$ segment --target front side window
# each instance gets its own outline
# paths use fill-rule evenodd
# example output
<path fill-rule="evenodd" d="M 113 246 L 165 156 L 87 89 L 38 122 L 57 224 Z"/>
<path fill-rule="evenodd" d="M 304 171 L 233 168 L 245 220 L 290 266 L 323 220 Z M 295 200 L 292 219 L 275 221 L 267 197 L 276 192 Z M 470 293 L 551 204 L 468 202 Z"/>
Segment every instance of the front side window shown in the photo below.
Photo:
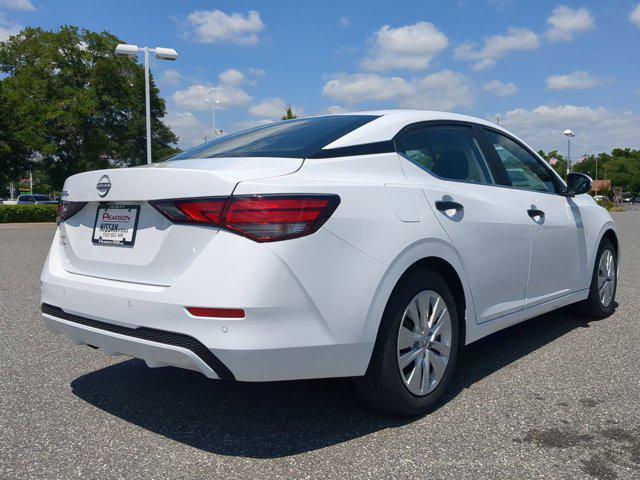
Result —
<path fill-rule="evenodd" d="M 492 130 L 485 129 L 485 136 L 496 152 L 505 169 L 512 186 L 535 191 L 556 193 L 556 187 L 551 172 L 541 164 L 542 163 L 523 147 L 506 136 Z"/>
<path fill-rule="evenodd" d="M 325 146 L 378 117 L 374 115 L 332 115 L 317 117 L 289 120 L 266 125 L 221 137 L 167 159 L 171 161 L 198 158 L 239 157 L 275 157 L 306 158 L 316 153 Z"/>

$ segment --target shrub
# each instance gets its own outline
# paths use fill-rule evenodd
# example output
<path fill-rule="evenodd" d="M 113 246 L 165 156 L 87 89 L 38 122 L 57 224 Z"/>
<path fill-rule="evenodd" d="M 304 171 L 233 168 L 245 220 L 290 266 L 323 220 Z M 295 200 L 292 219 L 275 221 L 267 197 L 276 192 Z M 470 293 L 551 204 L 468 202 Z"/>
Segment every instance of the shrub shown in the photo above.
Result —
<path fill-rule="evenodd" d="M 614 204 L 611 200 L 607 199 L 600 199 L 602 200 L 597 200 L 598 205 L 602 206 L 602 207 L 611 212 L 620 212 L 625 210 L 622 207 L 616 206 Z"/>
<path fill-rule="evenodd" d="M 41 222 L 55 222 L 57 214 L 57 205 L 0 205 L 0 223 L 18 223 Z"/>

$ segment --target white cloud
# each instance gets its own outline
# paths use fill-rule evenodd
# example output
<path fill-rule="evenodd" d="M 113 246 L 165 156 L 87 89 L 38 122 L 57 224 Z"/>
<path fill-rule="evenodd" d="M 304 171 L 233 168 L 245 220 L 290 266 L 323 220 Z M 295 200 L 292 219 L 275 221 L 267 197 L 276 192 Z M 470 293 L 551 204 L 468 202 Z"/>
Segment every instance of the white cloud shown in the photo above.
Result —
<path fill-rule="evenodd" d="M 218 75 L 219 78 L 222 83 L 230 85 L 237 85 L 241 84 L 244 80 L 244 74 L 236 69 L 231 68 L 225 70 Z"/>
<path fill-rule="evenodd" d="M 564 41 L 569 41 L 573 40 L 574 34 L 583 33 L 594 29 L 594 19 L 589 10 L 583 7 L 575 9 L 563 5 L 559 5 L 553 10 L 547 21 L 550 27 L 546 34 L 548 39 L 553 42 Z"/>
<path fill-rule="evenodd" d="M 30 0 L 0 0 L 0 7 L 5 8 L 10 10 L 31 11 L 36 10 Z"/>
<path fill-rule="evenodd" d="M 348 103 L 360 103 L 366 101 L 391 101 L 409 95 L 414 91 L 412 87 L 405 79 L 398 77 L 386 77 L 375 74 L 369 74 L 357 73 L 355 74 L 340 74 L 335 76 L 326 83 L 323 89 L 324 94 L 334 99 Z"/>
<path fill-rule="evenodd" d="M 538 35 L 532 31 L 524 28 L 509 27 L 506 35 L 497 35 L 486 38 L 482 47 L 478 49 L 473 43 L 469 42 L 464 43 L 455 49 L 454 53 L 455 59 L 474 62 L 472 69 L 477 71 L 494 67 L 497 60 L 515 51 L 535 50 L 539 47 L 540 43 Z"/>
<path fill-rule="evenodd" d="M 580 70 L 567 74 L 555 75 L 547 77 L 546 82 L 548 89 L 553 90 L 576 89 L 589 89 L 603 84 L 604 82 L 600 77 L 594 76 L 585 71 L 578 71 Z"/>
<path fill-rule="evenodd" d="M 278 120 L 285 114 L 288 105 L 283 98 L 277 97 L 275 98 L 265 99 L 251 106 L 249 112 L 252 116 Z M 296 106 L 292 106 L 292 110 L 294 114 L 300 116 L 303 112 L 302 108 Z"/>
<path fill-rule="evenodd" d="M 248 112 L 253 116 L 258 117 L 275 119 L 276 118 L 280 118 L 288 107 L 283 99 L 278 97 L 279 98 L 274 98 L 263 100 L 251 106 Z"/>
<path fill-rule="evenodd" d="M 274 119 L 256 119 L 252 120 L 248 120 L 236 122 L 234 125 L 236 131 L 248 129 L 260 126 L 269 124 L 274 123 Z"/>
<path fill-rule="evenodd" d="M 167 85 L 174 86 L 180 83 L 182 79 L 182 75 L 175 69 L 169 69 L 164 71 L 162 75 L 162 82 Z"/>
<path fill-rule="evenodd" d="M 262 68 L 253 68 L 251 67 L 247 69 L 247 72 L 251 75 L 255 77 L 264 77 L 266 74 L 266 70 Z"/>
<path fill-rule="evenodd" d="M 220 43 L 224 42 L 233 43 L 241 45 L 253 45 L 257 44 L 259 40 L 258 35 L 265 27 L 260 17 L 259 12 L 251 10 L 245 14 L 239 13 L 227 14 L 217 9 L 212 11 L 195 11 L 188 15 L 187 22 L 194 30 L 193 35 L 187 35 L 187 37 L 193 37 L 197 42 L 208 43 Z"/>
<path fill-rule="evenodd" d="M 470 107 L 474 102 L 472 84 L 463 74 L 445 70 L 426 76 L 414 79 L 408 81 L 399 77 L 382 76 L 377 74 L 339 74 L 328 81 L 324 86 L 323 93 L 336 100 L 352 104 L 370 101 L 383 102 L 392 102 L 404 108 L 438 109 L 451 110 L 460 107 Z"/>
<path fill-rule="evenodd" d="M 348 112 L 349 110 L 344 108 L 344 107 L 337 105 L 333 105 L 326 108 L 325 111 L 326 114 L 339 114 Z"/>
<path fill-rule="evenodd" d="M 339 22 L 342 27 L 349 27 L 351 24 L 351 18 L 347 16 L 343 16 L 339 18 Z"/>
<path fill-rule="evenodd" d="M 22 29 L 21 25 L 12 21 L 8 20 L 2 12 L 0 12 L 0 42 L 7 40 L 10 36 L 18 34 Z"/>
<path fill-rule="evenodd" d="M 445 110 L 449 111 L 453 109 L 471 107 L 474 103 L 473 88 L 469 79 L 460 73 L 444 70 L 413 81 L 415 88 L 414 94 L 401 100 L 398 104 L 404 108 L 412 108 L 438 110 Z"/>
<path fill-rule="evenodd" d="M 631 13 L 629 17 L 629 20 L 633 23 L 640 28 L 640 4 L 638 4 Z"/>
<path fill-rule="evenodd" d="M 190 112 L 177 112 L 173 113 L 169 113 L 164 119 L 165 122 L 179 138 L 178 143 L 182 148 L 187 148 L 202 143 L 208 132 L 205 127 L 202 126 L 194 114 Z"/>
<path fill-rule="evenodd" d="M 206 110 L 209 108 L 204 99 L 207 98 L 220 100 L 220 107 L 227 108 L 248 105 L 252 98 L 243 90 L 237 86 L 221 84 L 217 86 L 197 84 L 191 86 L 186 89 L 174 92 L 172 97 L 174 104 L 180 108 L 192 110 Z"/>
<path fill-rule="evenodd" d="M 502 119 L 501 124 L 521 137 L 534 148 L 548 150 L 556 149 L 562 151 L 566 148 L 566 140 L 562 133 L 564 129 L 571 128 L 576 134 L 576 138 L 572 142 L 572 150 L 577 155 L 607 151 L 617 146 L 622 147 L 637 144 L 640 137 L 640 116 L 630 112 L 617 112 L 602 107 L 594 108 L 586 106 L 563 105 L 559 106 L 548 106 L 542 105 L 530 110 L 519 108 L 499 115 Z"/>
<path fill-rule="evenodd" d="M 385 71 L 397 69 L 418 70 L 427 69 L 432 59 L 448 47 L 448 38 L 430 22 L 419 22 L 415 24 L 396 28 L 386 25 L 380 28 L 374 35 L 374 46 L 368 58 L 361 62 L 361 67 L 370 71 Z"/>
<path fill-rule="evenodd" d="M 483 88 L 484 90 L 493 94 L 500 97 L 508 96 L 513 95 L 518 92 L 518 87 L 513 83 L 504 83 L 498 80 L 492 80 L 484 85 Z"/>

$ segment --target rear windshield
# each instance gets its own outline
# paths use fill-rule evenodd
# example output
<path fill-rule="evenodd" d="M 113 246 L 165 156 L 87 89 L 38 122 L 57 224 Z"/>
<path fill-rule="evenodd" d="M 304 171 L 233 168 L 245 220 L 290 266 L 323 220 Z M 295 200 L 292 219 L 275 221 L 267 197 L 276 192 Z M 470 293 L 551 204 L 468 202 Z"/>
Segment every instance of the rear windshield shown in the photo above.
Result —
<path fill-rule="evenodd" d="M 327 145 L 350 132 L 375 119 L 378 116 L 366 115 L 335 115 L 310 118 L 289 120 L 266 125 L 224 136 L 183 152 L 167 160 L 171 161 L 198 158 L 233 157 L 278 157 L 305 158 L 311 156 Z"/>

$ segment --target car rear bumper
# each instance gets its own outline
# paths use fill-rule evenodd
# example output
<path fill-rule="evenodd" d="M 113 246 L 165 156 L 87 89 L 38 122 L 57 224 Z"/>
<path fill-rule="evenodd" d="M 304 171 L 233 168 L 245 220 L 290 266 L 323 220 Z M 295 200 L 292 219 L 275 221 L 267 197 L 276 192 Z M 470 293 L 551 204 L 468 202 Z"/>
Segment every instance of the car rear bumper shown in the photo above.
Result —
<path fill-rule="evenodd" d="M 196 339 L 187 335 L 155 329 L 126 327 L 68 313 L 58 307 L 43 303 L 42 310 L 44 322 L 51 331 L 65 335 L 75 344 L 95 347 L 112 356 L 125 355 L 141 359 L 151 368 L 170 366 L 198 371 L 212 379 L 251 381 L 266 381 L 353 376 L 364 372 L 353 371 L 370 352 L 371 346 L 362 344 L 312 346 L 292 348 L 279 348 L 264 350 L 223 350 L 209 349 Z"/>
<path fill-rule="evenodd" d="M 360 294 L 362 306 L 332 303 L 331 289 L 345 289 L 345 282 L 359 287 L 366 286 L 373 292 L 377 275 L 365 275 L 377 264 L 330 234 L 320 231 L 314 234 L 314 245 L 299 245 L 303 250 L 329 248 L 340 254 L 339 263 L 345 265 L 344 256 L 349 255 L 360 269 L 353 272 L 363 279 L 359 283 L 334 269 L 314 269 L 313 283 L 307 282 L 304 288 L 300 278 L 305 273 L 298 270 L 290 250 L 275 251 L 268 246 L 235 236 L 221 245 L 231 234 L 223 233 L 214 239 L 218 244 L 211 258 L 202 258 L 172 286 L 147 285 L 92 277 L 69 272 L 64 269 L 64 258 L 56 236 L 42 273 L 42 297 L 44 321 L 50 329 L 63 334 L 76 343 L 98 347 L 108 354 L 123 354 L 143 359 L 151 366 L 174 366 L 199 371 L 211 378 L 226 378 L 241 381 L 265 381 L 356 376 L 365 374 L 375 339 L 362 338 L 364 322 L 371 298 Z M 189 306 L 241 308 L 245 311 L 245 319 L 194 317 L 185 309 Z M 322 297 L 316 296 L 315 290 L 321 291 Z"/>

